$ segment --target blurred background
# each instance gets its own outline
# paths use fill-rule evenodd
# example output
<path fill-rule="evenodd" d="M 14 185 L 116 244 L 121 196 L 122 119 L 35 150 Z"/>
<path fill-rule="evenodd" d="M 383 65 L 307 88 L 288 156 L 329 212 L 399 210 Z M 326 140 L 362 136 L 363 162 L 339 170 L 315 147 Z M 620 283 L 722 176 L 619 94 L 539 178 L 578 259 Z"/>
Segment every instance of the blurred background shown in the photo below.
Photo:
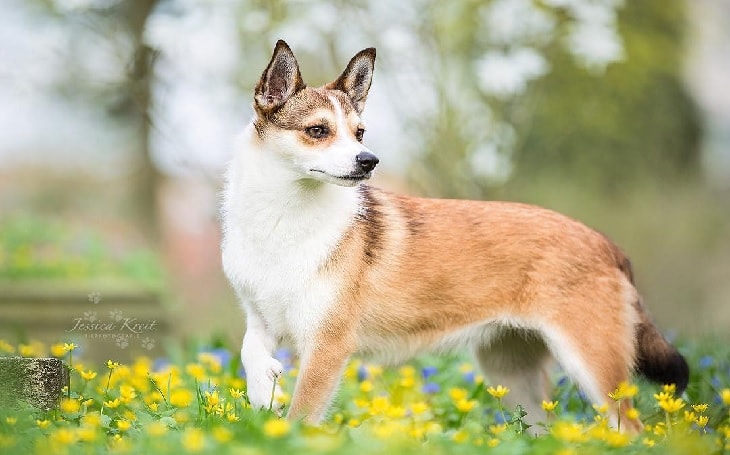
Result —
<path fill-rule="evenodd" d="M 375 184 L 401 192 L 438 197 L 515 200 L 542 205 L 571 215 L 613 238 L 632 257 L 640 289 L 659 324 L 670 333 L 689 338 L 712 334 L 730 340 L 730 3 L 723 0 L 492 0 L 436 1 L 342 0 L 329 2 L 241 0 L 1 0 L 0 5 L 0 336 L 10 340 L 76 341 L 101 359 L 157 351 L 166 343 L 195 338 L 238 344 L 244 332 L 244 317 L 220 270 L 218 207 L 222 173 L 232 154 L 232 138 L 250 121 L 252 92 L 278 38 L 286 39 L 298 57 L 305 81 L 316 86 L 336 78 L 354 53 L 370 45 L 378 48 L 375 78 L 365 113 L 367 144 L 381 159 Z"/>

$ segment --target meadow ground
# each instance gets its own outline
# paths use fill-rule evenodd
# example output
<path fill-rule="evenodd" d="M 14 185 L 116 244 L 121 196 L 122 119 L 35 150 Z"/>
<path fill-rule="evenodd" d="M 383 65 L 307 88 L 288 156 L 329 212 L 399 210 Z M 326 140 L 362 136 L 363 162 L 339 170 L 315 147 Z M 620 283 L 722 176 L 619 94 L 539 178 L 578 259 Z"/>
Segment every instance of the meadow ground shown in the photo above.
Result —
<path fill-rule="evenodd" d="M 278 453 L 285 450 L 301 453 L 491 453 L 584 454 L 597 453 L 718 454 L 730 452 L 730 349 L 721 342 L 678 343 L 692 366 L 692 378 L 687 392 L 677 397 L 672 388 L 641 382 L 623 385 L 601 404 L 589 404 L 559 371 L 554 371 L 555 386 L 551 400 L 543 403 L 544 414 L 538 417 L 541 436 L 531 436 L 518 409 L 505 409 L 501 402 L 509 392 L 509 384 L 490 384 L 465 357 L 422 357 L 399 368 L 386 368 L 354 359 L 348 367 L 330 418 L 320 428 L 282 419 L 270 411 L 254 411 L 247 403 L 245 378 L 236 355 L 226 347 L 197 345 L 169 357 L 154 359 L 139 357 L 129 364 L 120 364 L 111 359 L 105 365 L 86 364 L 79 354 L 84 349 L 68 342 L 49 346 L 36 342 L 14 345 L 0 339 L 0 353 L 5 356 L 53 356 L 63 358 L 71 372 L 71 386 L 56 409 L 41 411 L 22 406 L 0 409 L 0 453 L 84 454 L 113 453 L 177 454 L 186 453 L 249 454 Z M 610 428 L 605 417 L 607 408 L 632 395 L 637 409 L 629 418 L 640 418 L 646 426 L 640 435 L 627 435 Z M 280 381 L 286 393 L 291 393 L 298 369 L 287 350 L 276 353 L 287 369 Z"/>

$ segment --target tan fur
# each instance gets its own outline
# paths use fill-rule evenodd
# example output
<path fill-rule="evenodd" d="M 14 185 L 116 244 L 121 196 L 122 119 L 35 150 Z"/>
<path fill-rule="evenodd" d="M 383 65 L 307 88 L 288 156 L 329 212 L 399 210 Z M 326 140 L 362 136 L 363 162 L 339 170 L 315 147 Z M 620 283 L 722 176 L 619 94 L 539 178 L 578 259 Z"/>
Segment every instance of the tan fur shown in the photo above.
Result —
<path fill-rule="evenodd" d="M 341 304 L 321 332 L 319 351 L 327 351 L 325 358 L 312 355 L 298 389 L 307 393 L 296 393 L 290 415 L 301 415 L 301 409 L 313 409 L 327 391 L 317 389 L 335 387 L 335 382 L 317 380 L 312 377 L 333 375 L 356 350 L 378 355 L 379 345 L 396 342 L 416 352 L 434 345 L 448 334 L 474 324 L 506 320 L 530 321 L 559 328 L 581 355 L 604 397 L 630 376 L 634 358 L 633 336 L 635 315 L 632 304 L 636 294 L 616 262 L 621 252 L 600 234 L 571 219 L 551 211 L 522 204 L 409 198 L 370 188 L 365 190 L 372 203 L 367 212 L 351 229 L 321 273 L 341 280 Z M 502 372 L 505 378 L 540 380 L 541 368 L 549 353 L 541 338 L 513 328 L 495 343 L 477 349 L 477 358 L 486 369 Z M 530 388 L 529 380 L 522 388 L 514 381 L 505 383 L 531 395 L 529 402 L 539 404 L 543 387 Z"/>

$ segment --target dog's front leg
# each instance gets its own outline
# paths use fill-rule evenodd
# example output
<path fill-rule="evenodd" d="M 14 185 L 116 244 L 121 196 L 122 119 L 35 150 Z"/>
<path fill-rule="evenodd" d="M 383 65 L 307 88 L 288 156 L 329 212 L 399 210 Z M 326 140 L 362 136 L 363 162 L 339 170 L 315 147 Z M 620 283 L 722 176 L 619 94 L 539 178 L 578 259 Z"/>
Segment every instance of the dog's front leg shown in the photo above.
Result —
<path fill-rule="evenodd" d="M 354 343 L 347 337 L 330 335 L 319 336 L 305 347 L 300 363 L 300 370 L 288 415 L 288 419 L 304 418 L 309 424 L 318 424 L 324 419 L 348 360 L 354 351 Z"/>
<path fill-rule="evenodd" d="M 277 412 L 281 412 L 282 405 L 276 398 L 282 394 L 276 380 L 283 374 L 283 365 L 272 356 L 276 345 L 276 339 L 267 329 L 265 323 L 259 314 L 251 307 L 247 305 L 247 328 L 243 341 L 241 351 L 241 360 L 246 373 L 247 387 L 247 395 L 251 405 L 255 409 L 271 409 Z"/>

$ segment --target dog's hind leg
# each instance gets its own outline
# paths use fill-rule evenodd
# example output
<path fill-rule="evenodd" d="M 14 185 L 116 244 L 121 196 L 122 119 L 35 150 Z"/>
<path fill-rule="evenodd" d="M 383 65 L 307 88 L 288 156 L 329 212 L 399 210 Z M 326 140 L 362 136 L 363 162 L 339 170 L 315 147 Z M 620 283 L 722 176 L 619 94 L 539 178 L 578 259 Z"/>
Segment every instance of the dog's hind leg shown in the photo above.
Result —
<path fill-rule="evenodd" d="M 621 335 L 633 329 L 628 321 L 622 321 L 626 326 L 607 336 L 596 331 L 591 332 L 584 327 L 571 327 L 563 322 L 563 327 L 557 322 L 545 330 L 545 340 L 555 358 L 571 378 L 595 405 L 609 404 L 608 416 L 611 424 L 615 429 L 618 425 L 619 419 L 616 406 L 608 396 L 623 382 L 629 382 L 631 373 L 634 353 L 633 341 Z M 628 419 L 626 413 L 632 406 L 630 400 L 623 400 L 621 406 L 620 426 L 622 431 L 639 432 L 642 427 L 640 421 Z"/>
<path fill-rule="evenodd" d="M 548 383 L 545 371 L 550 357 L 549 352 L 545 344 L 538 334 L 532 331 L 514 328 L 504 328 L 487 343 L 477 345 L 475 349 L 475 358 L 491 385 L 503 385 L 511 390 L 503 400 L 507 411 L 513 412 L 517 405 L 521 405 L 527 413 L 525 421 L 531 425 L 544 421 L 544 413 L 540 403 L 548 398 Z M 539 427 L 533 426 L 530 430 L 534 433 L 540 433 Z"/>

